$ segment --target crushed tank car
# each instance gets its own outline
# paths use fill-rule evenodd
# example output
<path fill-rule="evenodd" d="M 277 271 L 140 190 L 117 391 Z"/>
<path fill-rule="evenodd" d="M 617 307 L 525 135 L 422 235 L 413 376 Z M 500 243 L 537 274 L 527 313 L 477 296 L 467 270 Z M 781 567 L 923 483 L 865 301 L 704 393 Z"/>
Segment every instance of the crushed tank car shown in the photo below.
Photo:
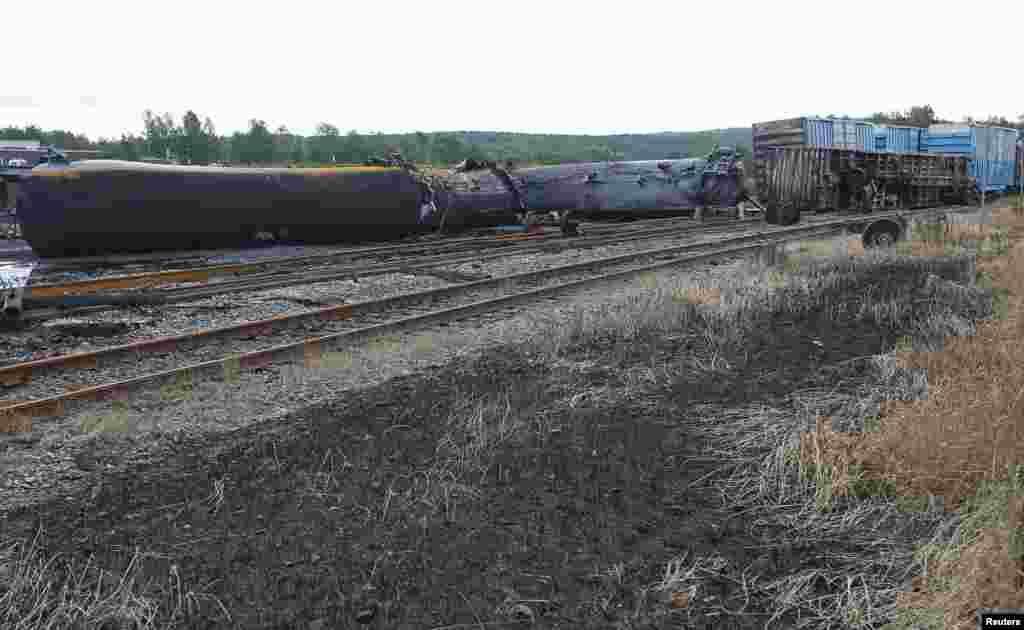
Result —
<path fill-rule="evenodd" d="M 238 168 L 162 165 L 102 160 L 48 165 L 35 167 L 19 188 L 18 213 L 25 239 L 41 257 L 92 255 L 109 252 L 134 252 L 231 246 L 267 233 L 289 240 L 317 243 L 386 239 L 433 229 L 436 223 L 436 206 L 430 186 L 406 168 L 383 166 L 306 169 L 274 168 Z"/>

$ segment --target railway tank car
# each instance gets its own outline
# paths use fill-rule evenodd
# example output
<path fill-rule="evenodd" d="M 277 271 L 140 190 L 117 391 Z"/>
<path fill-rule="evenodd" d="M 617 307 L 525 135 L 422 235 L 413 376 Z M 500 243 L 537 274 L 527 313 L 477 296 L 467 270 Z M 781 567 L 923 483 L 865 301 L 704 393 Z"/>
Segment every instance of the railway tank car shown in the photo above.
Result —
<path fill-rule="evenodd" d="M 259 234 L 292 242 L 327 243 L 398 238 L 441 228 L 450 231 L 520 222 L 527 213 L 561 212 L 564 218 L 605 218 L 677 216 L 709 204 L 732 206 L 741 193 L 735 152 L 724 148 L 703 159 L 590 163 L 524 168 L 504 168 L 493 162 L 468 160 L 454 169 L 419 170 L 396 154 L 364 166 L 315 169 L 183 166 L 100 160 L 70 163 L 56 162 L 34 168 L 25 179 L 18 196 L 18 215 L 25 238 L 40 257 L 86 256 L 110 253 L 228 247 L 252 243 Z"/>
<path fill-rule="evenodd" d="M 455 231 L 473 228 L 492 227 L 497 225 L 518 223 L 526 209 L 521 194 L 521 186 L 506 169 L 491 161 L 466 160 L 454 168 L 429 172 L 436 182 L 435 197 L 441 216 L 439 227 L 447 231 Z"/>
<path fill-rule="evenodd" d="M 739 173 L 735 150 L 726 147 L 703 159 L 688 159 L 582 163 L 520 168 L 502 168 L 493 162 L 468 160 L 454 170 L 441 173 L 442 190 L 437 193 L 439 205 L 444 211 L 443 225 L 447 228 L 486 227 L 519 221 L 524 213 L 569 212 L 574 218 L 609 219 L 665 217 L 691 213 L 695 208 L 711 204 L 726 206 L 733 205 L 741 194 Z"/>
<path fill-rule="evenodd" d="M 719 175 L 718 171 L 710 172 L 709 167 L 717 167 L 718 162 L 705 159 L 673 159 L 624 162 L 600 162 L 524 168 L 515 170 L 512 175 L 523 189 L 524 203 L 529 210 L 539 212 L 569 210 L 575 217 L 592 218 L 627 218 L 677 216 L 684 210 L 692 210 L 709 202 L 709 195 L 722 205 L 733 205 L 739 190 L 735 162 L 731 161 L 733 168 Z"/>
<path fill-rule="evenodd" d="M 36 167 L 22 182 L 18 198 L 18 215 L 25 239 L 41 257 L 92 255 L 109 252 L 134 252 L 233 246 L 266 232 L 290 240 L 319 243 L 383 239 L 434 229 L 438 215 L 430 184 L 406 168 L 386 166 L 309 169 L 269 168 L 236 168 L 158 165 L 130 162 L 99 160 L 65 164 L 49 164 Z"/>

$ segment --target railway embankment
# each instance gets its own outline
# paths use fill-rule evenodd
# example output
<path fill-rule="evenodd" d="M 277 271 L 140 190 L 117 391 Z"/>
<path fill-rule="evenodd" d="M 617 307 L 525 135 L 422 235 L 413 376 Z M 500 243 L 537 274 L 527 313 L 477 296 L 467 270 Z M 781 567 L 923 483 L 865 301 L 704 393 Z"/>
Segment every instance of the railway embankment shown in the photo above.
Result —
<path fill-rule="evenodd" d="M 183 382 L 132 406 L 120 403 L 56 429 L 5 442 L 0 567 L 0 624 L 12 627 L 237 627 L 241 628 L 664 627 L 902 627 L 962 619 L 965 611 L 1019 601 L 1015 469 L 1023 371 L 1017 367 L 1024 219 L 999 210 L 992 224 L 923 229 L 915 240 L 888 250 L 864 252 L 855 239 L 805 243 L 769 269 L 745 260 L 656 274 L 439 330 L 394 335 L 324 357 L 316 369 L 273 367 L 218 384 Z"/>

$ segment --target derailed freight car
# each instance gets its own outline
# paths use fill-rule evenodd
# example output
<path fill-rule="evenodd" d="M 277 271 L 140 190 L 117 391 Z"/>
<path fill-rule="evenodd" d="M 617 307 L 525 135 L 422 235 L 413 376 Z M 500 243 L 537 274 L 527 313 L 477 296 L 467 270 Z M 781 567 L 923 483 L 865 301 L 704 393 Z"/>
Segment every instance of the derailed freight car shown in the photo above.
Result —
<path fill-rule="evenodd" d="M 519 168 L 504 168 L 491 161 L 468 161 L 453 170 L 436 170 L 426 171 L 436 180 L 435 195 L 444 228 L 454 230 L 470 227 L 484 227 L 517 222 L 527 214 L 568 213 L 574 218 L 604 219 L 664 217 L 691 213 L 695 208 L 711 205 L 732 206 L 741 194 L 738 163 L 734 149 L 724 148 L 703 159 L 678 159 L 624 162 L 595 162 Z"/>
<path fill-rule="evenodd" d="M 766 220 L 770 223 L 788 225 L 798 221 L 801 211 L 849 210 L 863 212 L 891 209 L 923 208 L 951 204 L 965 204 L 975 201 L 975 180 L 971 175 L 967 157 L 922 154 L 873 153 L 844 149 L 765 147 L 755 165 L 757 195 L 766 207 Z"/>
<path fill-rule="evenodd" d="M 965 124 L 934 124 L 929 127 L 927 138 L 927 153 L 947 155 L 963 155 L 970 159 L 971 167 L 971 174 L 976 180 L 979 192 L 994 193 L 1004 193 L 1013 184 L 1014 180 L 1016 143 L 1018 138 L 1017 130 L 1008 128 Z"/>
<path fill-rule="evenodd" d="M 435 187 L 435 200 L 441 215 L 439 227 L 447 231 L 518 223 L 522 218 L 525 208 L 521 194 L 521 186 L 508 171 L 492 161 L 467 160 L 453 169 L 427 171 L 437 183 Z"/>
<path fill-rule="evenodd" d="M 734 152 L 721 151 L 709 159 L 683 159 L 622 162 L 600 162 L 516 169 L 512 174 L 518 185 L 522 186 L 525 207 L 533 212 L 570 211 L 575 218 L 628 218 L 674 216 L 710 204 L 725 206 L 735 205 L 740 192 L 738 170 Z"/>
<path fill-rule="evenodd" d="M 866 152 L 874 152 L 876 143 L 876 126 L 869 122 L 855 119 L 835 118 L 798 117 L 786 119 L 756 123 L 752 126 L 752 141 L 755 160 L 763 158 L 766 150 L 779 147 L 800 148 L 845 149 Z"/>
<path fill-rule="evenodd" d="M 437 212 L 430 183 L 401 167 L 356 167 L 311 169 L 235 168 L 155 165 L 132 162 L 99 160 L 65 165 L 54 164 L 37 167 L 22 182 L 18 197 L 18 213 L 25 239 L 41 257 L 88 255 L 109 252 L 134 252 L 221 247 L 241 244 L 265 232 L 287 240 L 318 243 L 383 239 L 432 230 L 436 226 Z"/>
<path fill-rule="evenodd" d="M 1018 133 L 1018 140 L 1016 144 L 1016 161 L 1015 168 L 1014 183 L 1012 187 L 1013 191 L 1020 193 L 1024 193 L 1024 130 Z"/>
<path fill-rule="evenodd" d="M 706 159 L 591 163 L 507 170 L 492 162 L 466 163 L 453 170 L 419 171 L 396 155 L 373 166 L 314 169 L 197 167 L 99 160 L 69 164 L 50 164 L 32 170 L 19 194 L 18 206 L 25 237 L 40 256 L 51 257 L 236 246 L 267 234 L 281 240 L 314 243 L 392 239 L 433 230 L 484 227 L 517 222 L 527 213 L 556 211 L 591 218 L 675 216 L 706 205 L 733 206 L 741 193 L 735 152 L 724 148 Z"/>

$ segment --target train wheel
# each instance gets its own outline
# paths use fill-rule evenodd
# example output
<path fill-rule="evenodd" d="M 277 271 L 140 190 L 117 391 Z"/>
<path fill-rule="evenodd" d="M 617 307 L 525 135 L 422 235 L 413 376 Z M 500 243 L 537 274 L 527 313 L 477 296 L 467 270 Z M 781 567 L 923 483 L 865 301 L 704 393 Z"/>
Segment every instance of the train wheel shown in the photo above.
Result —
<path fill-rule="evenodd" d="M 898 226 L 888 224 L 888 221 L 881 224 L 877 224 L 873 226 L 863 235 L 862 239 L 865 246 L 870 248 L 885 247 L 893 247 L 899 239 L 900 234 Z"/>
<path fill-rule="evenodd" d="M 883 231 L 875 234 L 872 239 L 872 244 L 877 247 L 890 247 L 894 245 L 896 241 L 895 235 L 887 231 Z"/>

